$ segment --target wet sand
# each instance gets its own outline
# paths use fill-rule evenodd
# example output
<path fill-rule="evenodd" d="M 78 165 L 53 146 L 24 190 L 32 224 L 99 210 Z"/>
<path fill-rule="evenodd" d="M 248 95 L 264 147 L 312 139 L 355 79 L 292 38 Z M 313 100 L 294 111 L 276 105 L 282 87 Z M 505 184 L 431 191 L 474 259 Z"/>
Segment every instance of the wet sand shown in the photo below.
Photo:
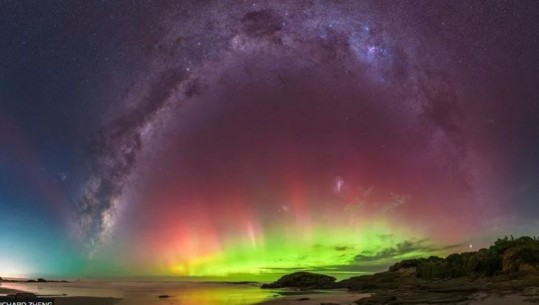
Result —
<path fill-rule="evenodd" d="M 55 305 L 112 305 L 117 303 L 122 300 L 118 298 L 98 297 L 87 297 L 81 296 L 83 297 L 61 297 L 55 298 Z M 30 289 L 26 290 L 8 288 L 0 287 L 0 296 L 4 296 L 10 294 L 14 294 L 18 293 L 29 292 Z"/>
<path fill-rule="evenodd" d="M 353 293 L 346 291 L 334 291 L 326 292 L 328 291 L 321 293 L 312 293 L 299 295 L 289 296 L 283 296 L 258 304 L 261 305 L 318 305 L 325 303 L 331 304 L 348 305 L 354 305 L 354 301 L 363 298 L 368 297 L 372 294 L 366 293 Z"/>
<path fill-rule="evenodd" d="M 360 299 L 369 297 L 371 294 L 357 294 L 353 293 L 343 292 L 332 295 L 325 295 L 315 294 L 300 296 L 279 298 L 259 304 L 260 305 L 319 305 L 324 303 L 334 305 L 355 305 L 354 301 Z M 524 300 L 528 297 L 515 294 L 515 295 L 500 296 L 486 295 L 479 295 L 474 297 L 474 299 L 462 302 L 455 302 L 445 303 L 443 304 L 464 305 L 528 305 L 533 304 Z M 417 303 L 414 305 L 428 305 L 432 303 Z M 304 300 L 301 298 L 309 298 L 309 300 Z"/>
<path fill-rule="evenodd" d="M 118 304 L 122 299 L 107 298 L 95 297 L 60 297 L 55 299 L 55 305 L 109 305 Z"/>
<path fill-rule="evenodd" d="M 6 288 L 0 286 L 0 296 L 6 295 L 8 294 L 12 294 L 20 292 L 26 292 L 24 291 L 14 289 Z"/>

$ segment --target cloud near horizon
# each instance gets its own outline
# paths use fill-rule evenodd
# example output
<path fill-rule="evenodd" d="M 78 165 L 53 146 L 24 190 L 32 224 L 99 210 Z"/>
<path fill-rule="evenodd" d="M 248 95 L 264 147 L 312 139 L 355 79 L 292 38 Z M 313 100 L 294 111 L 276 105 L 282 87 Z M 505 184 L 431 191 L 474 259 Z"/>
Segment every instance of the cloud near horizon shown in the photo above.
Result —
<path fill-rule="evenodd" d="M 266 268 L 266 270 L 276 272 L 283 272 L 308 271 L 334 273 L 342 273 L 354 272 L 365 273 L 378 272 L 387 270 L 388 266 L 404 259 L 433 256 L 446 256 L 452 251 L 456 251 L 463 248 L 465 244 L 434 245 L 430 238 L 422 238 L 402 241 L 394 243 L 392 245 L 374 250 L 362 251 L 355 255 L 349 264 L 329 265 L 316 268 Z M 336 246 L 334 250 L 340 252 L 345 256 L 352 251 L 357 250 L 353 247 L 347 246 Z M 390 241 L 394 238 L 391 234 L 386 236 L 380 236 Z"/>
<path fill-rule="evenodd" d="M 436 246 L 431 244 L 429 238 L 423 238 L 425 239 L 413 240 L 408 240 L 400 242 L 392 246 L 375 251 L 366 251 L 362 252 L 355 257 L 355 262 L 364 262 L 379 261 L 391 259 L 399 259 L 430 253 L 434 254 L 449 250 L 458 248 L 464 246 L 461 244 L 454 244 L 443 246 Z"/>

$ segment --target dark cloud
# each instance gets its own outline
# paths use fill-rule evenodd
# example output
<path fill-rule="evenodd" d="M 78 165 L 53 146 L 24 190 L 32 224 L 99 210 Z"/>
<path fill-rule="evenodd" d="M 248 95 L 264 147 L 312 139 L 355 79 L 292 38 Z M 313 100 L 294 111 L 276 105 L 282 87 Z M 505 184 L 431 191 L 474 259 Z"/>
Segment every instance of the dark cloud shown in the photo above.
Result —
<path fill-rule="evenodd" d="M 346 246 L 336 246 L 335 249 L 337 251 L 346 251 L 354 249 L 352 248 L 354 247 Z"/>
<path fill-rule="evenodd" d="M 379 272 L 387 270 L 388 265 L 403 259 L 401 257 L 415 253 L 419 256 L 432 255 L 437 255 L 448 252 L 463 247 L 463 244 L 454 244 L 437 246 L 432 244 L 429 238 L 415 240 L 409 240 L 398 243 L 393 246 L 382 248 L 376 251 L 365 251 L 355 256 L 349 264 L 330 265 L 313 268 L 297 268 L 293 267 L 285 268 L 277 268 L 269 267 L 264 269 L 275 272 L 281 272 L 285 273 L 289 272 L 302 271 L 321 272 L 332 273 L 349 272 L 368 273 Z M 334 249 L 339 252 L 351 251 L 355 248 L 348 246 L 338 246 Z M 394 237 L 388 234 L 383 236 L 390 240 Z"/>
<path fill-rule="evenodd" d="M 244 15 L 241 21 L 244 30 L 247 35 L 255 37 L 263 37 L 272 35 L 281 30 L 283 21 L 281 17 L 273 10 L 262 10 L 250 12 Z"/>
<path fill-rule="evenodd" d="M 371 262 L 393 260 L 408 254 L 419 253 L 422 255 L 430 253 L 434 254 L 441 251 L 454 249 L 463 246 L 460 244 L 442 246 L 435 246 L 430 243 L 430 239 L 427 238 L 414 241 L 409 240 L 398 243 L 393 246 L 381 249 L 375 252 L 364 252 L 357 255 L 354 259 L 357 262 Z"/>
<path fill-rule="evenodd" d="M 80 226 L 82 239 L 89 241 L 90 248 L 100 243 L 107 228 L 106 221 L 115 218 L 115 202 L 121 194 L 128 176 L 136 165 L 137 155 L 142 147 L 141 136 L 141 130 L 155 115 L 158 110 L 162 108 L 177 86 L 187 78 L 188 73 L 180 70 L 167 70 L 161 74 L 152 85 L 150 91 L 141 101 L 139 106 L 125 114 L 115 119 L 105 127 L 101 129 L 90 145 L 93 156 L 89 160 L 88 166 L 92 175 L 81 199 L 78 203 L 78 210 L 77 221 Z M 198 93 L 198 86 L 196 81 L 189 83 L 185 91 L 186 97 L 192 97 Z"/>

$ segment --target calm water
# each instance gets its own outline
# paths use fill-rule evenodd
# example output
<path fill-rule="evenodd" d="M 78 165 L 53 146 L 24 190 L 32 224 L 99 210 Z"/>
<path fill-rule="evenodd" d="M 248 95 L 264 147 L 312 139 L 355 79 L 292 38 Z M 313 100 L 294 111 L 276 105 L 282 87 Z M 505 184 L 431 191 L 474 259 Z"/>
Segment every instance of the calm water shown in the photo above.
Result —
<path fill-rule="evenodd" d="M 269 300 L 283 292 L 278 290 L 265 290 L 251 284 L 238 284 L 191 282 L 140 282 L 94 281 L 86 282 L 60 283 L 1 283 L 0 287 L 32 292 L 39 295 L 52 295 L 83 296 L 110 297 L 122 298 L 123 300 L 116 304 L 147 305 L 241 305 L 254 304 Z M 172 297 L 165 299 L 160 299 L 156 296 L 166 294 Z"/>

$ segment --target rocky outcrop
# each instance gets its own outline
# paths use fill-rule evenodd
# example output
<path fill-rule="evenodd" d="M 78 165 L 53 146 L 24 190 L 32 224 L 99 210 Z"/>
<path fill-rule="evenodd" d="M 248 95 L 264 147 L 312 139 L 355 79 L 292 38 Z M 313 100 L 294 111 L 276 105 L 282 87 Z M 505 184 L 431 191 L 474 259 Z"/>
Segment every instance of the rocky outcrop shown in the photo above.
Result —
<path fill-rule="evenodd" d="M 24 300 L 29 299 L 36 299 L 37 297 L 36 295 L 32 293 L 22 292 L 20 293 L 11 294 L 7 295 L 7 298 L 12 299 Z"/>
<path fill-rule="evenodd" d="M 264 288 L 287 288 L 316 289 L 329 289 L 337 287 L 335 282 L 336 278 L 326 275 L 307 272 L 297 272 L 283 276 L 275 282 L 269 284 L 265 284 L 260 287 Z"/>
<path fill-rule="evenodd" d="M 524 272 L 539 274 L 539 240 L 528 237 L 521 237 L 517 239 L 499 239 L 491 247 L 474 252 L 457 253 L 449 255 L 445 258 L 433 257 L 405 260 L 390 266 L 389 271 L 403 275 L 415 276 L 419 278 L 428 279 L 440 279 L 470 276 L 494 276 L 504 274 L 515 274 Z"/>
<path fill-rule="evenodd" d="M 517 249 L 512 248 L 508 249 L 507 249 L 503 255 L 502 271 L 508 273 L 515 273 L 519 271 L 519 267 L 520 263 L 519 264 Z"/>
<path fill-rule="evenodd" d="M 536 273 L 539 271 L 536 262 L 532 260 L 526 258 L 523 254 L 521 249 L 513 248 L 509 248 L 511 249 L 507 249 L 503 255 L 502 264 L 502 272 L 505 273 L 513 274 L 521 272 L 527 272 Z"/>
<path fill-rule="evenodd" d="M 363 291 L 370 292 L 368 291 L 383 289 L 381 290 L 389 289 L 387 290 L 397 289 L 403 287 L 419 287 L 419 282 L 416 277 L 403 275 L 393 272 L 382 272 L 374 274 L 353 277 L 340 281 L 335 285 L 339 288 L 344 288 L 355 291 Z"/>
<path fill-rule="evenodd" d="M 335 278 L 319 274 L 304 272 L 299 272 L 284 276 L 274 283 L 261 286 L 265 288 L 281 288 L 290 287 L 311 289 L 342 288 L 365 293 L 373 293 L 373 296 L 355 301 L 356 304 L 400 305 L 405 304 L 465 304 L 471 302 L 478 295 L 501 294 L 517 294 L 526 297 L 528 302 L 539 302 L 539 253 L 539 239 L 526 237 L 498 239 L 491 247 L 474 252 L 452 254 L 444 258 L 432 256 L 427 258 L 421 258 L 404 260 L 389 267 L 389 271 L 368 275 L 356 276 L 335 283 Z"/>

